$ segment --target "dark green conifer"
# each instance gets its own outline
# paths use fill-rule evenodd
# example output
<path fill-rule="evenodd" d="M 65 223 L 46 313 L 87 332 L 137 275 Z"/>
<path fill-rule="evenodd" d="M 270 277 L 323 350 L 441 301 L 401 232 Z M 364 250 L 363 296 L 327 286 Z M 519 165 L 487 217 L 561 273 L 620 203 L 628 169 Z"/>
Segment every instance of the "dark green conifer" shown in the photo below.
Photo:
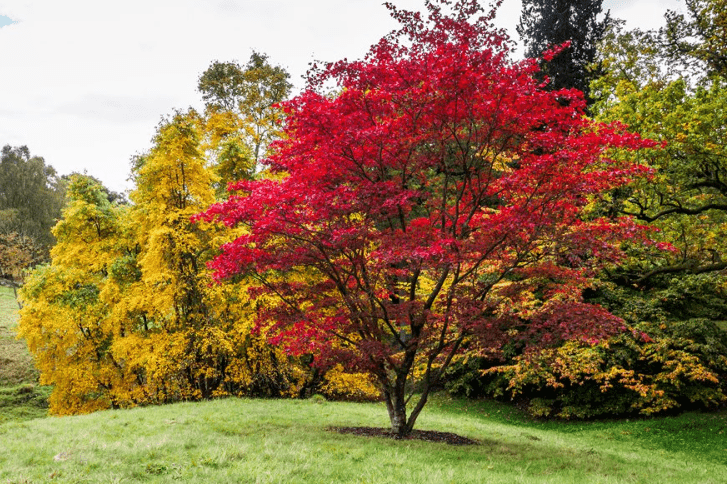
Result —
<path fill-rule="evenodd" d="M 602 39 L 611 20 L 608 12 L 601 20 L 597 19 L 602 10 L 602 0 L 523 0 L 523 7 L 517 31 L 524 43 L 526 57 L 539 57 L 551 47 L 571 41 L 571 45 L 548 62 L 543 62 L 543 74 L 550 78 L 548 89 L 575 88 L 584 92 L 590 104 L 590 95 L 589 82 L 598 76 L 598 69 L 591 66 L 596 59 L 598 42 Z"/>

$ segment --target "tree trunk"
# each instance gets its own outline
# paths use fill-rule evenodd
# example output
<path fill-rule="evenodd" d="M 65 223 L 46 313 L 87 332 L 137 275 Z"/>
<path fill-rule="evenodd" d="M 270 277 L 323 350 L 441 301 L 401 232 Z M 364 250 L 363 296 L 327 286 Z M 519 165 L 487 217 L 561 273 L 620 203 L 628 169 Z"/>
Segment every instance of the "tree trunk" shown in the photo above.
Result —
<path fill-rule="evenodd" d="M 18 286 L 17 286 L 14 284 L 12 284 L 14 295 L 16 302 L 19 308 L 19 309 L 23 309 L 23 306 L 20 300 L 19 301 L 17 290 Z"/>
<path fill-rule="evenodd" d="M 398 438 L 405 437 L 411 430 L 408 425 L 406 415 L 406 402 L 404 388 L 395 387 L 384 391 L 385 398 L 390 420 L 392 433 Z"/>

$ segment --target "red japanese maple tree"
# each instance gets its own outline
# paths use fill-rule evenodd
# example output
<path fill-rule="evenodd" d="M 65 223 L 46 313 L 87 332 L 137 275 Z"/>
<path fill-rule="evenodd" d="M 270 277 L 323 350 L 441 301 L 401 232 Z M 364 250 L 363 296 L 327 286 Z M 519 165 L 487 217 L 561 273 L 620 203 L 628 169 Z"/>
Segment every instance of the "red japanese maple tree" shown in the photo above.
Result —
<path fill-rule="evenodd" d="M 256 292 L 273 296 L 277 303 L 261 310 L 261 320 L 272 326 L 277 342 L 297 353 L 312 353 L 319 364 L 342 363 L 348 370 L 368 372 L 380 386 L 388 408 L 393 433 L 401 436 L 410 432 L 434 385 L 463 346 L 485 348 L 510 338 L 541 344 L 569 338 L 597 339 L 620 327 L 620 321 L 600 307 L 583 303 L 580 295 L 596 267 L 619 257 L 618 242 L 638 231 L 628 220 L 587 220 L 581 215 L 590 195 L 622 185 L 643 169 L 605 158 L 610 148 L 639 148 L 650 144 L 616 126 L 598 125 L 583 117 L 584 99 L 579 91 L 546 92 L 534 78 L 537 61 L 510 62 L 507 36 L 491 27 L 494 11 L 484 16 L 476 0 L 427 0 L 428 17 L 386 5 L 403 27 L 380 41 L 362 61 L 332 63 L 310 74 L 308 89 L 286 104 L 285 139 L 277 144 L 274 155 L 264 162 L 275 176 L 233 184 L 230 199 L 212 207 L 199 217 L 247 227 L 247 234 L 226 245 L 212 265 L 219 279 L 243 273 L 257 280 Z M 408 416 L 406 409 L 412 388 L 419 397 Z M 334 80 L 340 89 L 334 94 L 324 92 L 323 85 Z"/>

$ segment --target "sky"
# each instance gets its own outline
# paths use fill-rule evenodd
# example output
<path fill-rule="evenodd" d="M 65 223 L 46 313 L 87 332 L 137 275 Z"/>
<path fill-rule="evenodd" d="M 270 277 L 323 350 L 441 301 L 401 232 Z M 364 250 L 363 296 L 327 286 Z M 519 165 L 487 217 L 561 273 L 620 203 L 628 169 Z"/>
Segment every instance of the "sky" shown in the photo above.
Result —
<path fill-rule="evenodd" d="M 295 88 L 303 87 L 302 77 L 310 62 L 361 58 L 377 40 L 397 26 L 380 0 L 137 0 L 114 1 L 84 0 L 0 0 L 0 145 L 28 146 L 33 155 L 41 156 L 61 174 L 85 172 L 96 177 L 112 190 L 124 191 L 133 187 L 128 180 L 131 157 L 149 150 L 156 127 L 164 115 L 190 106 L 202 110 L 201 96 L 196 90 L 197 80 L 213 60 L 246 62 L 253 50 L 267 54 L 271 63 L 287 68 Z M 667 9 L 682 11 L 682 0 L 604 0 L 604 9 L 627 22 L 626 28 L 659 28 Z M 520 14 L 521 0 L 503 0 L 495 24 L 508 30 L 512 40 L 520 41 L 515 29 Z M 392 0 L 398 7 L 421 11 L 425 0 Z"/>

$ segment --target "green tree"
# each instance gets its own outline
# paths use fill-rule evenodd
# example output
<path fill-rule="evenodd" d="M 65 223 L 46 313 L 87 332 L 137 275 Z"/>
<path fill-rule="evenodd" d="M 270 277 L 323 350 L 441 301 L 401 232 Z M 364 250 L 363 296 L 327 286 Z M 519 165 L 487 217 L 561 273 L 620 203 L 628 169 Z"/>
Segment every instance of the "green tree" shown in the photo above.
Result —
<path fill-rule="evenodd" d="M 653 176 L 638 183 L 627 189 L 612 193 L 606 204 L 610 213 L 631 215 L 655 228 L 654 239 L 664 247 L 671 246 L 672 250 L 634 249 L 629 268 L 620 275 L 627 283 L 645 287 L 656 284 L 657 279 L 676 274 L 704 274 L 727 269 L 727 136 L 723 127 L 727 124 L 727 80 L 717 75 L 714 69 L 706 64 L 696 64 L 689 61 L 705 44 L 690 44 L 698 50 L 686 50 L 682 58 L 690 67 L 684 76 L 676 76 L 662 66 L 675 52 L 667 41 L 677 16 L 671 12 L 666 15 L 668 27 L 657 32 L 623 31 L 621 25 L 611 30 L 602 47 L 602 58 L 605 74 L 592 85 L 600 100 L 595 107 L 599 120 L 624 122 L 633 129 L 661 143 L 661 147 L 649 151 L 648 156 L 641 155 L 633 161 L 648 164 L 654 171 Z M 699 23 L 697 18 L 687 19 L 680 17 L 685 24 Z M 694 9 L 697 2 L 689 2 L 690 8 Z M 702 26 L 707 32 L 712 27 Z"/>
<path fill-rule="evenodd" d="M 668 59 L 682 65 L 686 70 L 705 69 L 710 73 L 727 78 L 727 0 L 685 0 L 687 15 L 668 10 L 666 16 L 666 25 L 659 31 L 661 44 Z"/>
<path fill-rule="evenodd" d="M 54 242 L 51 229 L 59 217 L 64 201 L 65 184 L 52 166 L 46 164 L 42 157 L 31 156 L 29 149 L 25 146 L 14 148 L 6 144 L 2 149 L 0 156 L 0 232 L 7 233 L 14 232 L 22 236 L 30 237 L 47 251 Z"/>
<path fill-rule="evenodd" d="M 727 163 L 727 81 L 709 59 L 698 59 L 708 37 L 690 39 L 692 48 L 678 51 L 669 36 L 674 35 L 677 18 L 684 25 L 698 25 L 706 32 L 716 27 L 705 24 L 695 17 L 680 17 L 671 12 L 666 15 L 667 26 L 657 31 L 624 31 L 620 25 L 614 27 L 605 38 L 601 52 L 604 75 L 591 85 L 599 100 L 594 109 L 600 121 L 625 123 L 632 129 L 660 143 L 657 147 L 635 155 L 622 152 L 619 156 L 650 167 L 653 174 L 628 187 L 611 192 L 600 200 L 597 209 L 612 217 L 630 215 L 651 228 L 653 244 L 630 246 L 627 259 L 606 274 L 600 287 L 589 295 L 592 300 L 601 303 L 626 320 L 636 333 L 643 331 L 650 336 L 643 340 L 637 337 L 626 348 L 621 345 L 627 340 L 610 341 L 608 347 L 620 353 L 621 357 L 605 356 L 615 366 L 598 368 L 613 375 L 624 370 L 640 381 L 653 383 L 662 389 L 647 398 L 662 395 L 666 400 L 652 408 L 652 412 L 698 402 L 707 407 L 724 402 L 727 385 L 727 355 L 724 351 L 724 332 L 717 326 L 727 319 Z M 621 401 L 635 407 L 648 403 L 632 393 Z M 697 4 L 714 6 L 721 2 L 687 2 L 693 13 Z M 573 361 L 583 361 L 588 356 L 579 351 Z M 684 68 L 680 71 L 671 68 L 678 62 Z"/>
<path fill-rule="evenodd" d="M 526 56 L 532 58 L 540 58 L 548 49 L 570 41 L 570 46 L 564 49 L 549 61 L 543 62 L 542 73 L 550 78 L 549 89 L 576 88 L 586 94 L 586 100 L 590 99 L 589 83 L 600 74 L 592 66 L 598 53 L 598 42 L 603 38 L 610 21 L 608 12 L 602 20 L 597 19 L 602 10 L 602 0 L 524 0 L 522 11 L 517 31 L 524 43 Z"/>

